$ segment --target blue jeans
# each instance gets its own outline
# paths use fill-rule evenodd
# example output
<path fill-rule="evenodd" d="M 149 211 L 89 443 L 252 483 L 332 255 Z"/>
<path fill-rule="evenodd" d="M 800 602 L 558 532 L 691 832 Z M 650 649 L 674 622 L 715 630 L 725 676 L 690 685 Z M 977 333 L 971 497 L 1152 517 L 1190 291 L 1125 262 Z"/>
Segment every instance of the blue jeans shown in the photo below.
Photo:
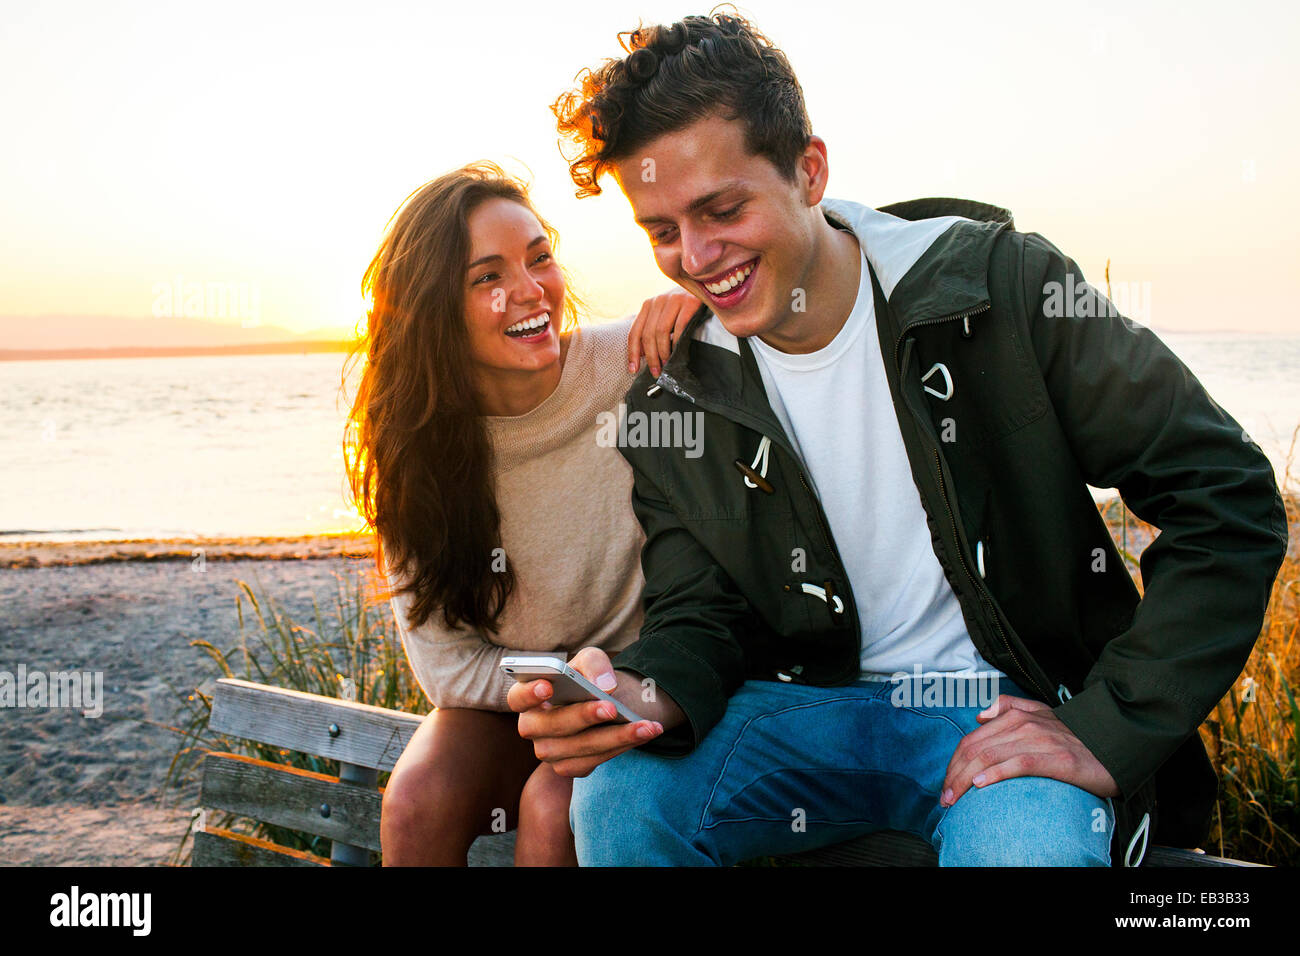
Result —
<path fill-rule="evenodd" d="M 976 717 L 988 700 L 988 685 L 976 680 L 945 682 L 943 695 L 925 697 L 926 678 L 826 687 L 748 680 L 731 698 L 723 718 L 688 756 L 668 759 L 638 750 L 627 751 L 574 782 L 570 813 L 580 865 L 728 865 L 754 857 L 804 851 L 880 830 L 907 831 L 928 840 L 938 851 L 940 866 L 1004 865 L 1109 866 L 1114 816 L 1110 802 L 1063 782 L 1041 777 L 1014 778 L 967 790 L 950 809 L 938 802 L 948 762 L 962 737 L 979 726 Z M 1014 696 L 1030 696 L 1004 677 L 997 691 Z"/>

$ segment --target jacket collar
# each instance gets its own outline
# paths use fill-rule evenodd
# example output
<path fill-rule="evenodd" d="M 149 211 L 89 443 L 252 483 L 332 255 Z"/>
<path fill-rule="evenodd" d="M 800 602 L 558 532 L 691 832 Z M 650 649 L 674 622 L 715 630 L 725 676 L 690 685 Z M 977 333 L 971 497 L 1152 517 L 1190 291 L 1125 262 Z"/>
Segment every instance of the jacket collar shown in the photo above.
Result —
<path fill-rule="evenodd" d="M 981 308 L 988 303 L 987 268 L 994 241 L 1002 230 L 1015 228 L 1011 213 L 1003 208 L 968 200 L 941 198 L 924 198 L 876 208 L 842 200 L 826 199 L 819 205 L 829 222 L 854 233 L 876 271 L 901 333 L 919 322 Z M 705 323 L 717 319 L 706 305 L 701 305 L 687 326 L 677 346 L 663 366 L 656 384 L 694 403 L 699 396 L 734 406 L 740 398 L 741 374 L 731 383 L 713 381 L 712 369 L 707 383 L 698 378 L 692 355 L 698 348 L 697 338 Z M 925 252 L 900 276 L 890 275 L 888 251 L 894 246 L 915 241 L 919 233 L 935 229 L 935 218 L 961 216 L 931 242 Z M 704 351 L 717 347 L 704 344 Z"/>
<path fill-rule="evenodd" d="M 1014 228 L 1012 214 L 1006 209 L 968 200 L 927 197 L 877 208 L 830 198 L 820 204 L 829 221 L 854 232 L 877 274 L 900 331 L 927 320 L 978 308 L 988 302 L 987 267 L 994 240 L 1003 229 Z M 900 276 L 891 273 L 892 252 L 918 240 L 929 242 L 924 252 Z M 944 220 L 950 225 L 931 241 L 936 226 L 941 228 Z"/>

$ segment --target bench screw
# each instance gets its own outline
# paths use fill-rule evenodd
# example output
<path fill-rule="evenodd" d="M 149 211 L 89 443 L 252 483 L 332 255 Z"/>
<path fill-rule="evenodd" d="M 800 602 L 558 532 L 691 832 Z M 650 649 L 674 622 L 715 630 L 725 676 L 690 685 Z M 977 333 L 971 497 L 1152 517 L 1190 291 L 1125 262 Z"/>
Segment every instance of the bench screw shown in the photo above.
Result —
<path fill-rule="evenodd" d="M 336 723 L 331 723 L 328 728 L 328 732 L 330 737 L 334 738 L 338 737 L 340 733 L 340 729 Z"/>
<path fill-rule="evenodd" d="M 321 805 L 320 810 L 320 815 L 324 818 L 330 817 L 331 813 L 331 807 L 326 803 Z"/>

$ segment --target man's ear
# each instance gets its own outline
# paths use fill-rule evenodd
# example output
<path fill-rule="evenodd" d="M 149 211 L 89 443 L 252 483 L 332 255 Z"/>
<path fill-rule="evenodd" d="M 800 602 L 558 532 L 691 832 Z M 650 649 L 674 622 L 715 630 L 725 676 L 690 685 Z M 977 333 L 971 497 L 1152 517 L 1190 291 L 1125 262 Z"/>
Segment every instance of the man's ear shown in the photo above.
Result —
<path fill-rule="evenodd" d="M 821 137 L 813 135 L 798 160 L 796 169 L 800 174 L 800 185 L 805 193 L 804 197 L 808 205 L 813 206 L 819 204 L 827 188 L 828 176 L 828 166 L 826 144 Z"/>

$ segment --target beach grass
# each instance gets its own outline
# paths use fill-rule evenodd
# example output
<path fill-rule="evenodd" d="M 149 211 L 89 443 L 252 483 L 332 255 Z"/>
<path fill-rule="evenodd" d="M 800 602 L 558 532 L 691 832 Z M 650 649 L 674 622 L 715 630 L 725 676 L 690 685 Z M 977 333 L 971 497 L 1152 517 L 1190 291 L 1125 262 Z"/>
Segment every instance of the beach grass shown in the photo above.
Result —
<path fill-rule="evenodd" d="M 1289 536 L 1288 550 L 1274 582 L 1261 632 L 1241 675 L 1198 729 L 1220 780 L 1210 835 L 1204 847 L 1207 852 L 1245 861 L 1280 866 L 1300 866 L 1300 708 L 1295 697 L 1300 687 L 1300 564 L 1296 544 L 1300 530 L 1300 496 L 1292 469 L 1300 428 L 1296 428 L 1281 483 Z M 1142 584 L 1137 555 L 1126 550 L 1130 541 L 1148 542 L 1159 532 L 1127 510 L 1118 497 L 1098 505 L 1140 591 Z"/>
<path fill-rule="evenodd" d="M 1219 777 L 1219 795 L 1212 837 L 1213 852 L 1255 862 L 1288 866 L 1300 865 L 1300 710 L 1296 696 L 1300 689 L 1300 565 L 1300 494 L 1294 486 L 1291 465 L 1297 443 L 1294 434 L 1282 484 L 1289 536 L 1287 553 L 1274 583 L 1261 633 L 1241 677 L 1200 728 Z"/>
<path fill-rule="evenodd" d="M 373 600 L 373 573 L 363 571 L 339 577 L 331 613 L 323 616 L 319 603 L 313 598 L 314 628 L 293 620 L 269 593 L 258 594 L 248 583 L 240 580 L 237 599 L 238 633 L 231 645 L 218 646 L 217 639 L 192 641 L 190 645 L 216 663 L 223 677 L 236 678 L 413 713 L 426 713 L 430 708 L 410 669 L 388 603 Z M 339 773 L 338 761 L 208 732 L 213 697 L 201 687 L 181 696 L 180 743 L 162 788 L 193 782 L 200 773 L 202 758 L 209 752 L 233 753 L 333 776 Z M 247 833 L 287 847 L 329 857 L 328 839 L 226 814 L 216 814 L 211 823 L 222 828 Z M 188 864 L 193 821 L 178 847 L 174 862 Z M 381 772 L 378 783 L 384 787 L 389 775 Z"/>

